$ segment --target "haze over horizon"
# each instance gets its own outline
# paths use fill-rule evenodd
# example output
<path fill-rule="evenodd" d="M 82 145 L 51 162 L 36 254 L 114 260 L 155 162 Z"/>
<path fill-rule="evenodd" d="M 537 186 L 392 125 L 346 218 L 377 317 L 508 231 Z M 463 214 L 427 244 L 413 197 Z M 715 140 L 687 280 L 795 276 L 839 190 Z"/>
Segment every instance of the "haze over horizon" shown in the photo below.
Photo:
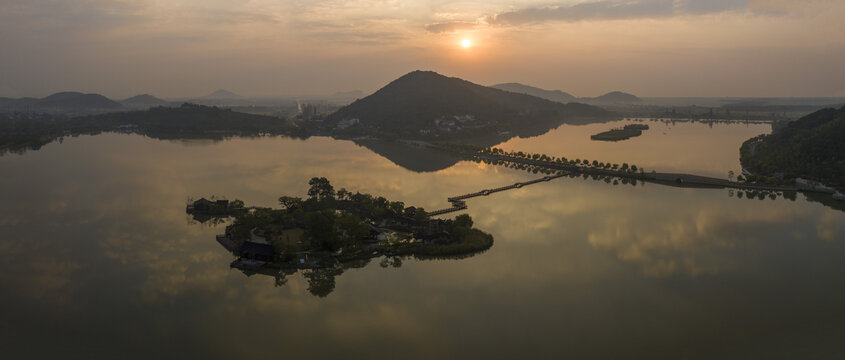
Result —
<path fill-rule="evenodd" d="M 541 1 L 424 1 L 370 0 L 347 1 L 195 0 L 27 0 L 6 0 L 0 6 L 0 97 L 41 97 L 60 91 L 96 92 L 116 99 L 146 93 L 165 98 L 202 96 L 221 88 L 246 96 L 286 96 L 360 90 L 370 93 L 399 76 L 416 69 L 430 70 L 485 85 L 513 82 L 569 92 L 582 98 L 620 89 L 640 96 L 777 97 L 845 96 L 845 72 L 840 64 L 845 55 L 845 24 L 840 20 L 845 11 L 844 1 L 733 0 Z"/>

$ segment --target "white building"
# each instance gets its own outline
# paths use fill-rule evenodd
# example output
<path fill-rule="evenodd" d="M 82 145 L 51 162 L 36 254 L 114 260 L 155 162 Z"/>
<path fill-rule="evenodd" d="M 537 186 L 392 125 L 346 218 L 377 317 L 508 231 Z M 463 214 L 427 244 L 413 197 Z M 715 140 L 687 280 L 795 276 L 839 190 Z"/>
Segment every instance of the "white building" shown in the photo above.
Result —
<path fill-rule="evenodd" d="M 360 124 L 360 120 L 357 118 L 347 118 L 347 119 L 340 120 L 336 126 L 337 131 L 338 130 L 342 130 L 354 125 Z"/>
<path fill-rule="evenodd" d="M 819 182 L 798 177 L 795 179 L 796 185 L 799 189 L 808 190 L 828 192 L 834 192 L 834 189 Z"/>

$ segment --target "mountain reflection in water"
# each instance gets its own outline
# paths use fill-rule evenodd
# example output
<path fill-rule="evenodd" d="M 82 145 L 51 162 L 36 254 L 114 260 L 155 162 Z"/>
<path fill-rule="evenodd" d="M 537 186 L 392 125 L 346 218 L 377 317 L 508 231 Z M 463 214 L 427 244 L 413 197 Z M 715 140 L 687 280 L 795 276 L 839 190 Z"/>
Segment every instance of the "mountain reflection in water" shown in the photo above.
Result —
<path fill-rule="evenodd" d="M 258 206 L 274 206 L 279 194 L 305 194 L 310 177 L 327 176 L 334 185 L 393 198 L 430 209 L 443 208 L 446 197 L 533 179 L 538 175 L 466 160 L 436 172 L 413 172 L 350 142 L 317 137 L 301 140 L 278 138 L 231 139 L 207 146 L 184 146 L 134 135 L 107 134 L 74 138 L 44 146 L 40 151 L 0 157 L 0 276 L 2 316 L 0 335 L 8 357 L 150 358 L 183 356 L 213 358 L 290 356 L 297 357 L 380 357 L 394 353 L 410 358 L 458 357 L 513 358 L 531 354 L 585 358 L 841 358 L 845 320 L 843 278 L 845 274 L 845 214 L 799 195 L 795 199 L 741 200 L 727 190 L 699 190 L 644 184 L 617 186 L 582 178 L 563 178 L 468 201 L 474 224 L 494 236 L 496 245 L 482 255 L 461 260 L 423 261 L 404 259 L 398 269 L 370 264 L 335 275 L 330 297 L 310 296 L 308 279 L 303 272 L 285 276 L 285 286 L 275 287 L 276 279 L 228 269 L 232 256 L 213 240 L 222 227 L 189 225 L 185 220 L 184 199 L 222 193 Z M 655 127 L 638 138 L 580 151 L 578 140 L 596 132 L 589 127 L 564 126 L 535 139 L 513 139 L 500 147 L 606 161 L 635 163 L 649 169 L 721 175 L 738 170 L 738 143 L 769 129 L 742 125 L 709 128 L 677 123 L 664 138 Z M 248 326 L 249 342 L 232 338 Z M 327 274 L 313 274 L 313 279 L 329 279 Z"/>

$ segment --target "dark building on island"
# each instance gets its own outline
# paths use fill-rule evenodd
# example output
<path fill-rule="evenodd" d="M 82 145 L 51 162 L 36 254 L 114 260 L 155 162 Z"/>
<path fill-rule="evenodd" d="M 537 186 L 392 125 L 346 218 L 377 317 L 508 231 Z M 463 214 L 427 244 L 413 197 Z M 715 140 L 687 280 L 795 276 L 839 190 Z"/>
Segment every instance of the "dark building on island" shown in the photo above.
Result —
<path fill-rule="evenodd" d="M 259 261 L 272 262 L 274 258 L 275 251 L 273 246 L 269 244 L 251 242 L 249 241 L 245 241 L 239 250 L 240 257 L 243 259 L 257 260 Z"/>
<path fill-rule="evenodd" d="M 215 202 L 213 202 L 204 198 L 195 201 L 190 205 L 188 207 L 188 211 L 207 211 L 211 209 L 215 206 Z"/>
<path fill-rule="evenodd" d="M 415 228 L 414 238 L 428 242 L 449 242 L 454 239 L 450 238 L 449 228 L 445 220 L 438 219 L 433 219 L 423 223 Z"/>
<path fill-rule="evenodd" d="M 205 212 L 218 211 L 225 210 L 229 208 L 229 200 L 220 200 L 212 201 L 207 199 L 203 197 L 199 199 L 188 205 L 187 204 L 186 210 L 188 213 L 195 212 Z"/>

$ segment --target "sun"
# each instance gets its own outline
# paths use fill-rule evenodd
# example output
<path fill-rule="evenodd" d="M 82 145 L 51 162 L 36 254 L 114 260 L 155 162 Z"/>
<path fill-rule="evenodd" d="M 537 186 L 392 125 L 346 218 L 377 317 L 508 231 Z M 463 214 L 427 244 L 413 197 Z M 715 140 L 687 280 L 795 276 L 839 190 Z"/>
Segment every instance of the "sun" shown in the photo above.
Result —
<path fill-rule="evenodd" d="M 469 48 L 472 44 L 471 40 L 467 39 L 463 39 L 461 42 L 461 46 L 465 48 Z"/>

